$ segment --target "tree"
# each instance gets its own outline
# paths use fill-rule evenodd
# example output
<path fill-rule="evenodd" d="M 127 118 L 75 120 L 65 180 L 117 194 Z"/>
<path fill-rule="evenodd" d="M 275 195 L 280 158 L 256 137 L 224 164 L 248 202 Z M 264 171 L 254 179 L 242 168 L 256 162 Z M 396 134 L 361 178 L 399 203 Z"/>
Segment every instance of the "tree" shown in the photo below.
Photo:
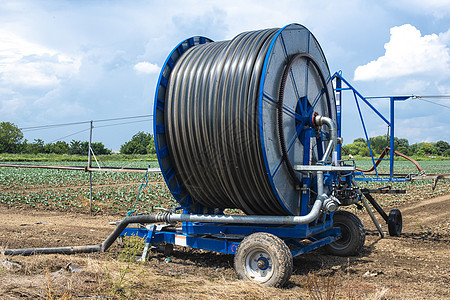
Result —
<path fill-rule="evenodd" d="M 63 154 L 68 154 L 69 152 L 69 146 L 67 142 L 63 141 L 56 141 L 55 143 L 51 143 L 47 144 L 44 146 L 44 150 L 46 153 Z"/>
<path fill-rule="evenodd" d="M 0 122 L 0 153 L 15 153 L 20 152 L 22 146 L 23 134 L 21 130 L 17 126 L 10 122 Z"/>
<path fill-rule="evenodd" d="M 120 149 L 121 153 L 126 154 L 145 154 L 156 153 L 154 146 L 154 139 L 152 134 L 143 132 L 140 131 L 133 136 L 131 140 L 122 145 Z"/>
<path fill-rule="evenodd" d="M 366 140 L 364 138 L 360 137 L 355 139 L 354 139 L 353 143 L 359 142 L 366 143 Z"/>
<path fill-rule="evenodd" d="M 69 150 L 69 154 L 84 155 L 88 155 L 89 146 L 89 142 L 85 141 L 80 141 L 72 140 L 70 143 Z M 107 149 L 102 142 L 92 142 L 91 146 L 95 155 L 99 155 L 110 154 L 111 150 Z"/>
<path fill-rule="evenodd" d="M 410 156 L 417 155 L 417 152 L 419 148 L 419 146 L 416 142 L 416 144 L 413 144 L 408 147 L 408 149 L 407 153 L 403 153 L 408 155 Z"/>
<path fill-rule="evenodd" d="M 91 145 L 92 148 L 94 153 L 97 155 L 101 155 L 110 154 L 111 152 L 111 150 L 106 148 L 103 144 L 102 142 L 93 142 Z M 88 142 L 84 142 L 87 143 L 87 148 L 89 147 L 89 143 Z"/>
<path fill-rule="evenodd" d="M 368 145 L 365 142 L 359 141 L 354 142 L 354 143 L 343 146 L 344 152 L 352 155 L 369 156 L 370 156 L 370 153 Z"/>
<path fill-rule="evenodd" d="M 33 154 L 44 153 L 44 141 L 41 139 L 35 139 L 33 143 L 28 143 L 26 146 L 26 152 L 29 153 Z"/>
<path fill-rule="evenodd" d="M 450 157 L 450 148 L 446 150 L 445 150 L 443 154 L 443 156 Z"/>
<path fill-rule="evenodd" d="M 409 142 L 408 140 L 404 138 L 400 138 L 394 137 L 394 144 L 398 144 L 395 146 L 406 148 L 406 150 L 409 146 Z"/>
<path fill-rule="evenodd" d="M 445 151 L 449 149 L 450 149 L 450 145 L 446 142 L 441 140 L 437 142 L 436 142 L 435 146 L 438 155 L 444 155 Z"/>
<path fill-rule="evenodd" d="M 422 150 L 422 152 L 426 154 L 427 155 L 432 155 L 436 154 L 436 149 L 432 143 L 420 143 L 419 146 L 419 151 Z"/>
<path fill-rule="evenodd" d="M 83 142 L 81 141 L 72 140 L 70 143 L 69 148 L 69 154 L 76 155 L 87 155 L 88 153 L 88 147 L 84 147 Z"/>
<path fill-rule="evenodd" d="M 383 150 L 390 145 L 390 143 L 389 136 L 385 135 L 381 136 L 378 136 L 370 138 L 369 139 L 372 151 L 374 152 L 374 155 L 380 155 Z"/>

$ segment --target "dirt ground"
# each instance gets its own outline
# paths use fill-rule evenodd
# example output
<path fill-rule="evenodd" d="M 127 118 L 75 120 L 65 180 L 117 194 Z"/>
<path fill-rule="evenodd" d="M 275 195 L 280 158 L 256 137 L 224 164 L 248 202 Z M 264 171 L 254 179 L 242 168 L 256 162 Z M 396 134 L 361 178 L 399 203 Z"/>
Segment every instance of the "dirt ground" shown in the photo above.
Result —
<path fill-rule="evenodd" d="M 176 247 L 169 260 L 161 253 L 151 253 L 148 262 L 138 263 L 120 259 L 122 252 L 135 248 L 116 243 L 110 252 L 72 255 L 43 255 L 24 257 L 20 256 L 8 257 L 0 254 L 0 299 L 75 299 L 84 298 L 121 299 L 129 298 L 140 299 L 156 298 L 161 299 L 226 299 L 230 298 L 245 299 L 335 299 L 450 299 L 450 194 L 440 197 L 410 202 L 398 207 L 403 213 L 403 234 L 399 237 L 387 237 L 382 240 L 365 212 L 356 212 L 365 225 L 367 237 L 362 253 L 356 257 L 344 258 L 327 255 L 322 249 L 294 258 L 294 272 L 286 287 L 280 289 L 264 287 L 253 283 L 237 280 L 233 268 L 233 256 Z M 108 222 L 120 220 L 121 216 L 92 216 L 81 214 L 0 208 L 0 248 L 22 248 L 97 244 L 102 242 L 114 228 Z"/>

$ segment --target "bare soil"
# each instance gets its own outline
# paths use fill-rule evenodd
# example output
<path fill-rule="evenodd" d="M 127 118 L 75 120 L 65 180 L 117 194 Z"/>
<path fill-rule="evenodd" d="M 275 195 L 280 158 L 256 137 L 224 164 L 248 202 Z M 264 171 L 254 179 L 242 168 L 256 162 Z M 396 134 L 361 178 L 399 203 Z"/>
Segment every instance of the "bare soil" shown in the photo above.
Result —
<path fill-rule="evenodd" d="M 135 249 L 116 242 L 110 252 L 72 255 L 47 255 L 7 257 L 0 255 L 0 299 L 77 299 L 81 298 L 126 299 L 226 299 L 230 298 L 245 299 L 403 299 L 450 299 L 450 194 L 439 197 L 403 203 L 398 207 L 403 213 L 403 234 L 399 237 L 388 237 L 380 239 L 378 233 L 365 212 L 355 211 L 366 227 L 366 243 L 360 256 L 345 258 L 328 255 L 322 249 L 302 255 L 294 259 L 294 272 L 286 287 L 280 289 L 264 287 L 257 284 L 237 280 L 233 268 L 233 256 L 177 247 L 169 260 L 161 253 L 151 253 L 148 261 L 144 263 L 130 262 L 119 258 L 124 250 Z M 77 214 L 46 211 L 11 209 L 0 207 L 0 248 L 25 248 L 97 244 L 102 242 L 114 228 L 108 222 L 120 220 L 119 216 Z"/>

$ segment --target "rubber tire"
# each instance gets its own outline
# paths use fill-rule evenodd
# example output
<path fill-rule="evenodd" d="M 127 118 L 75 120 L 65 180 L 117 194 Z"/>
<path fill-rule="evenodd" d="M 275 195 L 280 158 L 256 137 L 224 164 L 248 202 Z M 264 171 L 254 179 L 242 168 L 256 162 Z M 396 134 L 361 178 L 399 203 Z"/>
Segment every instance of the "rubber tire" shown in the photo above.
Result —
<path fill-rule="evenodd" d="M 292 274 L 293 268 L 293 258 L 289 249 L 283 240 L 272 234 L 263 232 L 258 232 L 245 237 L 238 246 L 234 259 L 234 265 L 237 276 L 240 279 L 257 282 L 266 286 L 277 287 L 281 287 L 288 281 Z M 272 263 L 272 274 L 267 278 L 262 281 L 255 280 L 246 270 L 246 262 L 249 255 L 256 250 L 254 249 L 264 252 L 269 256 Z"/>
<path fill-rule="evenodd" d="M 393 209 L 389 212 L 388 221 L 388 227 L 389 235 L 392 236 L 400 236 L 402 232 L 402 215 L 399 209 Z"/>
<path fill-rule="evenodd" d="M 365 240 L 365 230 L 363 225 L 359 218 L 355 215 L 347 211 L 343 211 L 339 210 L 334 213 L 333 219 L 333 223 L 334 227 L 340 227 L 342 236 L 341 238 L 325 246 L 326 249 L 330 254 L 338 256 L 351 256 L 358 255 L 362 248 L 364 244 Z"/>

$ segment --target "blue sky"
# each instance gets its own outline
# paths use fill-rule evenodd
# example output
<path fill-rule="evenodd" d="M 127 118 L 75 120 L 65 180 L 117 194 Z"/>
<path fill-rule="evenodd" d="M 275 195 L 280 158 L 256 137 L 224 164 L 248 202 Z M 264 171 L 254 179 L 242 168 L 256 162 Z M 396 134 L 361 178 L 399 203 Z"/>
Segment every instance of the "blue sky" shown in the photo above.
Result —
<path fill-rule="evenodd" d="M 232 1 L 62 1 L 8 1 L 0 0 L 0 120 L 13 122 L 21 128 L 42 125 L 125 117 L 152 114 L 154 93 L 160 67 L 173 47 L 186 38 L 196 35 L 203 35 L 217 41 L 230 39 L 244 31 L 283 26 L 290 23 L 300 23 L 312 31 L 320 43 L 329 63 L 331 72 L 342 70 L 344 77 L 366 96 L 403 95 L 435 95 L 450 94 L 450 0 L 345 1 Z M 412 143 L 426 141 L 450 140 L 449 125 L 450 99 L 427 99 L 445 106 L 437 105 L 417 99 L 396 103 L 396 136 L 406 138 Z M 98 123 L 94 133 L 94 141 L 103 141 L 107 147 L 116 150 L 137 131 L 152 132 L 152 120 L 144 122 L 100 128 L 110 123 Z M 47 143 L 66 136 L 65 140 L 89 140 L 88 124 L 24 132 L 26 139 L 42 138 Z M 343 136 L 345 143 L 351 143 L 354 138 L 363 136 L 351 94 L 344 94 Z M 385 134 L 388 128 L 366 108 L 363 112 L 370 136 Z M 388 101 L 373 100 L 375 107 L 388 114 Z"/>

